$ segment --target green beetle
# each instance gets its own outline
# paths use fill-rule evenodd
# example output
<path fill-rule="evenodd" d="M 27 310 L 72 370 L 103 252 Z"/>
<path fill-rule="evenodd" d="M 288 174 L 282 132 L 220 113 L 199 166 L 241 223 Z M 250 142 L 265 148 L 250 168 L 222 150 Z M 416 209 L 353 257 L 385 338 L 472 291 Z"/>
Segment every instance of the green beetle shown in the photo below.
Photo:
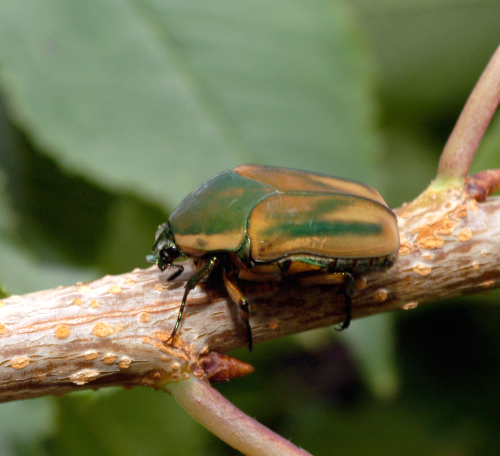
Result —
<path fill-rule="evenodd" d="M 290 169 L 256 165 L 244 165 L 219 174 L 204 183 L 185 198 L 170 216 L 169 221 L 160 226 L 156 233 L 153 255 L 148 255 L 146 260 L 157 264 L 162 271 L 170 266 L 178 269 L 166 280 L 172 280 L 183 272 L 183 266 L 172 263 L 179 258 L 192 257 L 197 269 L 187 282 L 177 320 L 169 340 L 173 339 L 180 325 L 188 294 L 202 278 L 219 268 L 229 296 L 240 306 L 242 319 L 246 325 L 249 351 L 253 346 L 248 303 L 238 287 L 238 280 L 262 281 L 277 280 L 290 275 L 319 283 L 341 282 L 341 291 L 346 300 L 346 319 L 340 329 L 348 328 L 351 318 L 351 298 L 354 283 L 353 274 L 391 267 L 396 258 L 400 243 L 396 217 L 376 190 L 363 184 L 326 175 Z"/>

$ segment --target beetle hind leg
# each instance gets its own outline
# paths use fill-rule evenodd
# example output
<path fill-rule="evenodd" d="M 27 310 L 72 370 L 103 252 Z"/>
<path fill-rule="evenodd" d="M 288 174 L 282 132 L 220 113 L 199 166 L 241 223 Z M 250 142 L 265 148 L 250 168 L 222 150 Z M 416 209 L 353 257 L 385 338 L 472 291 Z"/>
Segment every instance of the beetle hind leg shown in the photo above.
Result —
<path fill-rule="evenodd" d="M 227 274 L 225 269 L 223 268 L 222 276 L 225 287 L 231 299 L 240 306 L 241 312 L 241 317 L 246 326 L 247 330 L 248 344 L 248 351 L 253 351 L 253 341 L 252 332 L 249 320 L 250 312 L 248 302 L 241 292 L 239 288 L 230 280 Z"/>
<path fill-rule="evenodd" d="M 296 280 L 303 285 L 334 285 L 339 284 L 340 286 L 338 293 L 344 297 L 346 309 L 345 311 L 346 317 L 344 321 L 340 326 L 339 331 L 349 327 L 352 317 L 352 297 L 355 283 L 354 276 L 349 272 L 326 272 L 322 274 L 316 274 L 297 278 Z"/>
<path fill-rule="evenodd" d="M 335 328 L 339 331 L 341 331 L 348 328 L 350 324 L 352 317 L 352 299 L 351 299 L 354 289 L 355 280 L 351 273 L 338 273 L 344 276 L 344 280 L 340 289 L 339 293 L 343 295 L 345 300 L 346 310 L 346 317 L 343 323 L 341 324 L 339 329 Z"/>

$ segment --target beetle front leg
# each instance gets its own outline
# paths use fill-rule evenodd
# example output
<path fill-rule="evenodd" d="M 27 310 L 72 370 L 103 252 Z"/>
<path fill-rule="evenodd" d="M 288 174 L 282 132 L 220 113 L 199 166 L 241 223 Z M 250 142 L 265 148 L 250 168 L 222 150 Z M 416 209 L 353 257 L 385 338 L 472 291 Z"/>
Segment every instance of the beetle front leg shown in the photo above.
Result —
<path fill-rule="evenodd" d="M 189 292 L 195 287 L 198 282 L 206 276 L 209 275 L 218 264 L 219 262 L 219 258 L 215 256 L 212 257 L 199 268 L 190 278 L 187 282 L 177 319 L 173 330 L 169 338 L 166 342 L 167 343 L 174 338 L 177 332 L 180 325 L 182 319 L 183 313 Z"/>
<path fill-rule="evenodd" d="M 222 276 L 225 287 L 231 299 L 240 306 L 241 312 L 241 317 L 245 324 L 247 328 L 248 346 L 248 351 L 253 351 L 253 340 L 251 327 L 249 321 L 249 316 L 250 314 L 248 302 L 239 289 L 229 278 L 226 272 L 225 268 L 223 268 Z"/>
<path fill-rule="evenodd" d="M 183 272 L 184 268 L 183 266 L 177 265 L 170 265 L 173 267 L 177 268 L 177 272 L 176 270 L 167 280 L 168 281 L 174 280 L 176 278 Z"/>

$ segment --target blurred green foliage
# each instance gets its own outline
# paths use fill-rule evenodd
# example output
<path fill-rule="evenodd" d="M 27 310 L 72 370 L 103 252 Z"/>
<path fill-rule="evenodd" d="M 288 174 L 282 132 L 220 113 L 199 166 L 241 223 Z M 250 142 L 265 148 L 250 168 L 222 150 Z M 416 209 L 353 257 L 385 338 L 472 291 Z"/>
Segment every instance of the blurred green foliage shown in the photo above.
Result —
<path fill-rule="evenodd" d="M 348 177 L 375 185 L 393 207 L 416 196 L 433 179 L 440 151 L 472 87 L 500 40 L 500 4 L 495 0 L 423 0 L 418 2 L 387 0 L 259 0 L 243 2 L 224 0 L 138 0 L 126 3 L 107 0 L 7 0 L 0 3 L 0 285 L 16 295 L 147 266 L 143 257 L 151 250 L 155 229 L 188 192 L 216 173 L 247 162 L 294 167 Z M 497 292 L 356 322 L 342 339 L 324 330 L 259 345 L 254 354 L 235 353 L 258 368 L 253 375 L 218 387 L 227 397 L 246 412 L 318 456 L 336 452 L 348 455 L 491 455 L 500 446 L 497 385 L 500 380 Z M 0 450 L 1 455 L 130 455 L 237 454 L 188 417 L 169 396 L 145 389 L 117 390 L 1 405 Z M 495 121 L 485 139 L 474 169 L 499 167 L 500 121 Z"/>

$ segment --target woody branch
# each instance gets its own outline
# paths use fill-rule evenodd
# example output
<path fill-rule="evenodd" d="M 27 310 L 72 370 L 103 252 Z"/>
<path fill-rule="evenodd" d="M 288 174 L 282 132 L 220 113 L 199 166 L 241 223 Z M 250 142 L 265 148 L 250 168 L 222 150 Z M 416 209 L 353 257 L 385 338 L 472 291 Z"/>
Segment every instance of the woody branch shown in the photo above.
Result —
<path fill-rule="evenodd" d="M 192 290 L 175 346 L 165 345 L 175 322 L 185 283 L 182 279 L 190 275 L 189 266 L 177 282 L 165 283 L 168 272 L 161 274 L 155 266 L 145 270 L 138 269 L 118 276 L 107 276 L 93 282 L 7 298 L 0 302 L 2 361 L 0 368 L 0 400 L 4 401 L 49 394 L 63 394 L 77 389 L 121 384 L 155 386 L 189 376 L 193 372 L 204 375 L 199 365 L 199 357 L 212 351 L 224 353 L 246 345 L 246 330 L 239 316 L 239 308 L 230 301 L 221 283 L 211 279 Z M 365 274 L 357 278 L 353 302 L 353 317 L 357 318 L 467 293 L 489 290 L 500 285 L 500 197 L 478 203 L 463 189 L 451 189 L 441 194 L 425 193 L 418 202 L 398 209 L 402 245 L 397 263 L 388 271 Z M 256 343 L 309 329 L 340 323 L 345 317 L 345 303 L 336 286 L 304 286 L 291 280 L 278 284 L 248 284 L 243 289 L 252 306 L 251 323 Z"/>

